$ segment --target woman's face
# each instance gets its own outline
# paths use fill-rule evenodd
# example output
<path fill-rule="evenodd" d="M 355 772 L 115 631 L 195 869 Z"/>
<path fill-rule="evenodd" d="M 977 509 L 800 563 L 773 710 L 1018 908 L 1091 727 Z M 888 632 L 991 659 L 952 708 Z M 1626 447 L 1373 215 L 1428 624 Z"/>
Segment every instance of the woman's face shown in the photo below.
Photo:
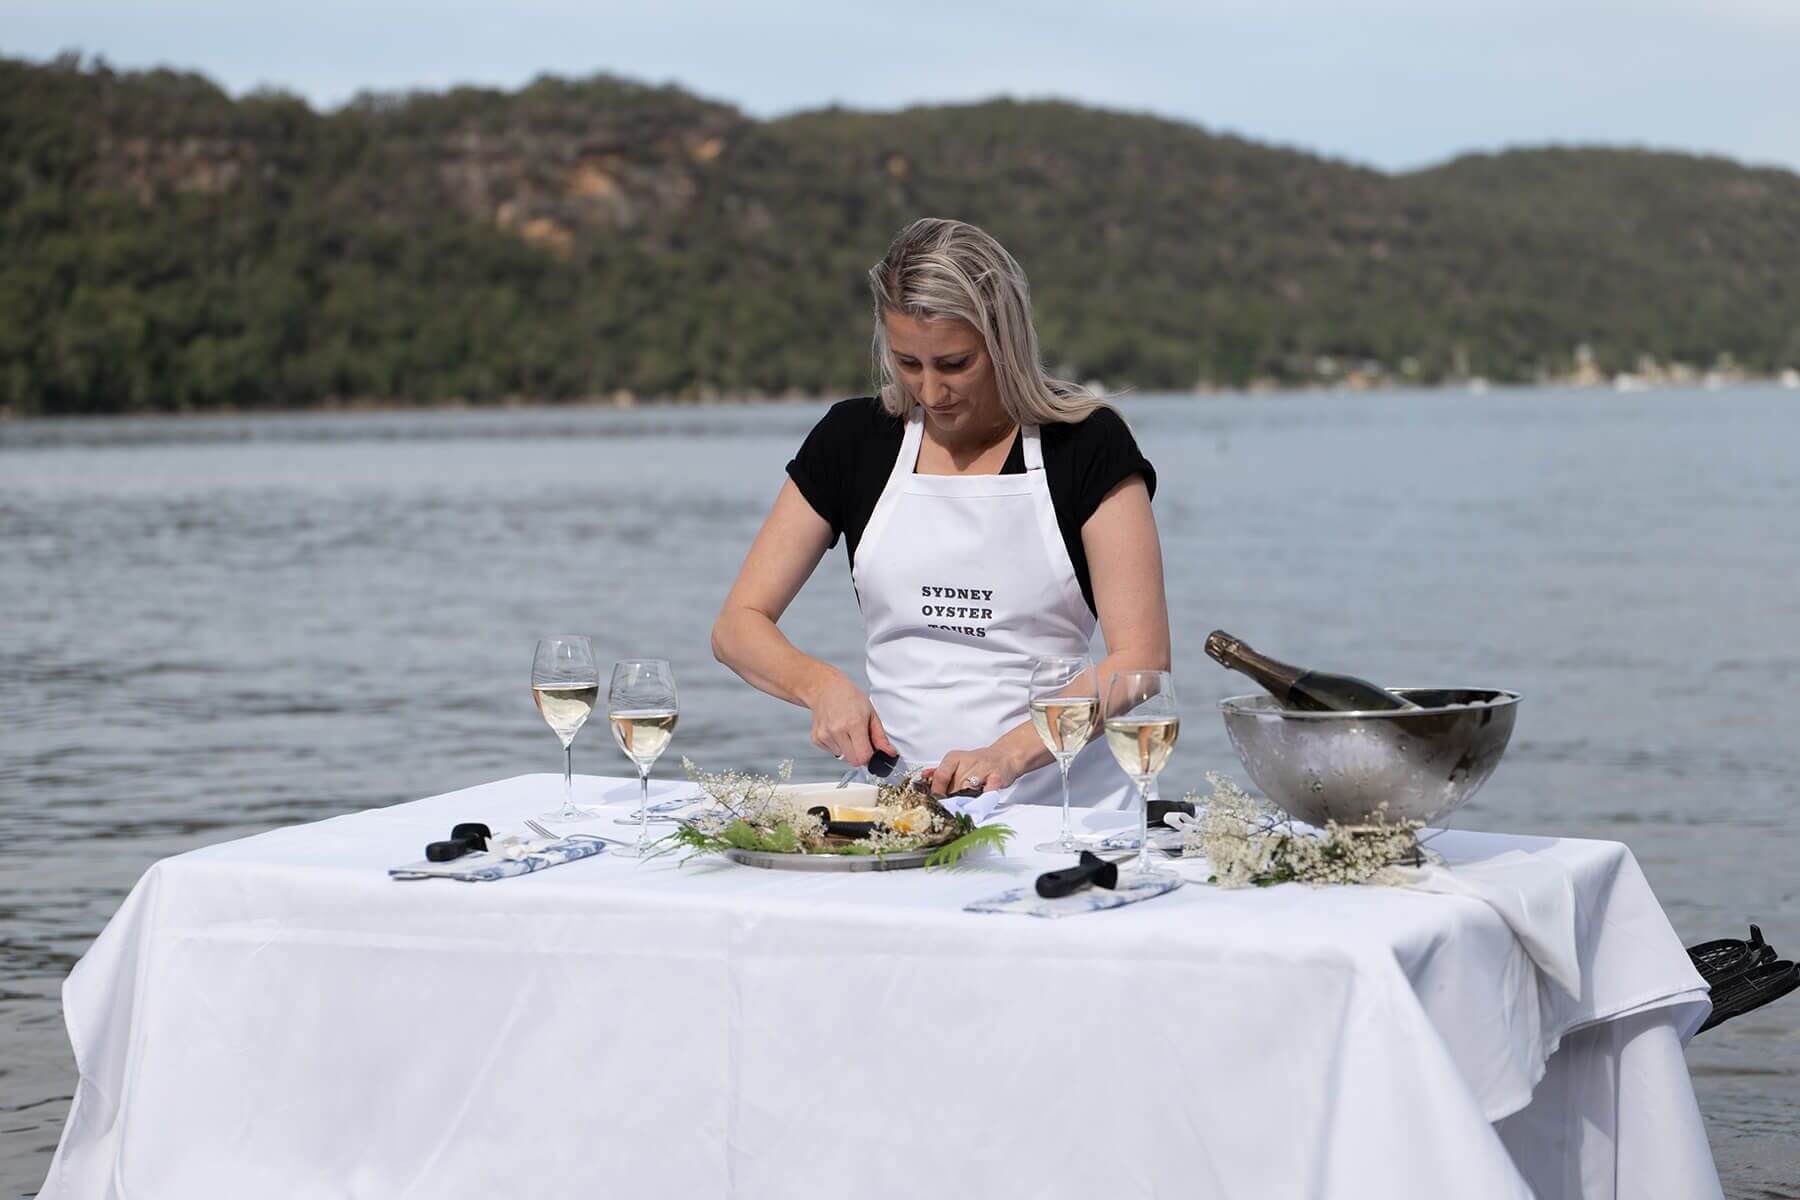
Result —
<path fill-rule="evenodd" d="M 955 440 L 988 435 L 1009 424 L 999 400 L 993 364 L 980 333 L 962 318 L 921 319 L 892 310 L 883 316 L 889 348 L 900 383 L 924 408 L 926 421 L 935 434 Z"/>

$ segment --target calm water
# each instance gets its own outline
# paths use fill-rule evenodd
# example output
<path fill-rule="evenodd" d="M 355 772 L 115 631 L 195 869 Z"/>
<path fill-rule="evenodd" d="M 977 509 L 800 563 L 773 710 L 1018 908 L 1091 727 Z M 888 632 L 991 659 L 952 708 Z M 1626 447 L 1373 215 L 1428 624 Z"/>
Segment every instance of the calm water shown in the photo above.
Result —
<path fill-rule="evenodd" d="M 801 713 L 752 692 L 711 661 L 706 638 L 714 610 L 817 407 L 667 411 L 553 411 L 0 425 L 0 1190 L 28 1195 L 41 1183 L 74 1081 L 58 1000 L 60 981 L 150 862 L 195 846 L 557 765 L 557 749 L 527 696 L 532 640 L 543 631 L 588 630 L 603 657 L 658 653 L 674 661 L 685 704 L 678 748 L 709 763 L 768 767 L 787 754 L 824 772 Z M 1800 686 L 1800 392 L 1750 389 L 1623 396 L 1553 392 L 1134 399 L 1125 409 L 1163 480 L 1157 502 L 1188 727 L 1164 788 L 1199 785 L 1203 770 L 1237 765 L 1210 706 L 1236 686 L 1199 651 L 1204 632 L 1219 625 L 1284 656 L 1400 683 L 1506 685 L 1527 694 L 1508 759 L 1459 824 L 1627 841 L 1686 940 L 1737 934 L 1754 918 L 1786 953 L 1800 952 L 1800 788 L 1793 773 Z M 1800 1000 L 1789 1000 L 1696 1039 L 1689 1055 L 1729 1194 L 1800 1195 Z M 839 546 L 784 622 L 798 644 L 853 668 L 860 662 L 859 626 Z M 603 735 L 577 744 L 578 770 L 625 772 Z"/>

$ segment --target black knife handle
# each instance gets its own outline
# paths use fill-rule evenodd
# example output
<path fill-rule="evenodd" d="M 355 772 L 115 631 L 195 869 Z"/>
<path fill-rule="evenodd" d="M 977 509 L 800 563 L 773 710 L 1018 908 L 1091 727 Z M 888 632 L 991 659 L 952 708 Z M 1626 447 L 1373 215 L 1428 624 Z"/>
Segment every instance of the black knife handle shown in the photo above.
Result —
<path fill-rule="evenodd" d="M 1082 852 L 1077 866 L 1045 873 L 1036 878 L 1035 888 L 1038 895 L 1046 899 L 1054 899 L 1069 895 L 1088 886 L 1097 886 L 1110 889 L 1116 886 L 1119 866 L 1087 851 Z"/>
<path fill-rule="evenodd" d="M 868 837 L 874 830 L 876 823 L 867 821 L 843 821 L 833 819 L 830 809 L 825 806 L 814 806 L 807 810 L 808 814 L 816 817 L 823 823 L 825 836 L 834 836 L 854 840 Z"/>
<path fill-rule="evenodd" d="M 428 844 L 425 849 L 425 856 L 427 860 L 434 863 L 451 861 L 470 853 L 473 848 L 468 840 L 462 839 L 454 839 L 445 841 L 439 841 Z"/>
<path fill-rule="evenodd" d="M 869 775 L 885 779 L 890 775 L 897 763 L 896 756 L 876 749 L 865 768 Z"/>
<path fill-rule="evenodd" d="M 463 822 L 454 826 L 450 834 L 451 840 L 466 840 L 472 843 L 475 849 L 485 850 L 487 841 L 493 837 L 491 828 L 483 822 Z"/>

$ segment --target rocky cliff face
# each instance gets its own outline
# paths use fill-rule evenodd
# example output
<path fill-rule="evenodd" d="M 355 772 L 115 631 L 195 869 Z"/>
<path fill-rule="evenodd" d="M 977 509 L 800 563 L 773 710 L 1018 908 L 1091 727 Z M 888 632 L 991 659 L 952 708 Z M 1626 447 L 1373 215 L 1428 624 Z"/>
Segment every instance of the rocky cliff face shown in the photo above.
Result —
<path fill-rule="evenodd" d="M 64 68 L 65 85 L 33 98 L 76 119 L 81 187 L 124 193 L 149 208 L 181 195 L 225 196 L 248 185 L 294 183 L 292 176 L 425 173 L 436 183 L 442 201 L 467 218 L 555 250 L 566 251 L 578 236 L 660 231 L 688 216 L 705 182 L 749 122 L 734 110 L 669 91 L 602 79 L 572 85 L 550 80 L 537 85 L 549 95 L 522 98 L 469 90 L 446 97 L 366 97 L 339 113 L 316 115 L 284 97 L 251 98 L 240 105 L 197 78 L 157 72 L 140 78 Z M 11 74 L 51 74 L 14 64 Z M 411 192 L 422 180 L 405 181 Z"/>
<path fill-rule="evenodd" d="M 671 227 L 690 217 L 702 189 L 717 171 L 732 136 L 746 123 L 733 115 L 708 113 L 700 119 L 649 130 L 624 128 L 601 117 L 577 133 L 547 132 L 524 128 L 485 130 L 469 124 L 437 138 L 424 151 L 450 201 L 465 216 L 567 257 L 578 238 L 641 234 L 661 241 Z"/>
<path fill-rule="evenodd" d="M 128 192 L 145 205 L 151 205 L 170 193 L 190 192 L 211 195 L 227 192 L 257 168 L 257 146 L 247 139 L 188 135 L 171 137 L 102 137 L 95 162 L 97 185 Z"/>

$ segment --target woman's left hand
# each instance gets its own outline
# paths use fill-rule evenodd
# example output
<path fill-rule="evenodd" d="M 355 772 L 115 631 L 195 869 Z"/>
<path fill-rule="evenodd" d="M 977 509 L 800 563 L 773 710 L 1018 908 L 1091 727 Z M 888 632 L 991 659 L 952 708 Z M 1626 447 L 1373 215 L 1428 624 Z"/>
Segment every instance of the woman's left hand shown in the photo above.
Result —
<path fill-rule="evenodd" d="M 942 798 L 952 793 L 980 791 L 987 792 L 1008 786 L 1014 782 L 1020 772 L 1009 753 L 999 746 L 991 745 L 980 749 L 952 751 L 944 755 L 937 766 L 930 772 L 931 790 L 935 797 Z"/>

